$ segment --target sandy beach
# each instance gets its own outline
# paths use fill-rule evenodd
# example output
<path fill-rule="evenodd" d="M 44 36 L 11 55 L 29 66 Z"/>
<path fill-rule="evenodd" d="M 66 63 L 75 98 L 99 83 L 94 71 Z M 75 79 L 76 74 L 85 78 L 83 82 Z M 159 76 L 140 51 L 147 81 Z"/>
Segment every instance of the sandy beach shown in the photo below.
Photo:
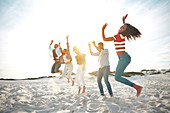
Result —
<path fill-rule="evenodd" d="M 86 94 L 77 95 L 78 88 L 75 82 L 75 86 L 71 86 L 71 83 L 68 84 L 66 79 L 60 78 L 60 75 L 54 78 L 46 78 L 35 80 L 24 80 L 10 81 L 0 80 L 0 112 L 3 113 L 10 113 L 8 112 L 17 113 L 66 113 L 80 113 L 89 112 L 96 113 L 94 112 L 103 113 L 162 113 L 170 113 L 170 100 L 169 102 L 170 94 L 170 74 L 147 75 L 145 76 L 134 76 L 127 78 L 132 81 L 144 87 L 142 93 L 140 97 L 135 97 L 136 91 L 132 88 L 123 84 L 119 83 L 115 81 L 114 76 L 110 76 L 110 80 L 114 96 L 110 97 L 107 91 L 106 86 L 103 81 L 104 90 L 106 95 L 105 97 L 100 96 L 99 91 L 96 81 L 97 77 L 86 74 L 85 76 L 86 88 Z"/>

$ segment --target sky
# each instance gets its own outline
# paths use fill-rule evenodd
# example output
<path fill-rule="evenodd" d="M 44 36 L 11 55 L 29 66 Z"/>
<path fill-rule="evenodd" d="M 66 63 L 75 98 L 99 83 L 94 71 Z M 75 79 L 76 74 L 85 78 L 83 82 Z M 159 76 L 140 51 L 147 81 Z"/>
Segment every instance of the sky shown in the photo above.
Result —
<path fill-rule="evenodd" d="M 76 73 L 77 66 L 74 58 L 75 54 L 72 49 L 75 45 L 79 48 L 81 52 L 85 53 L 87 62 L 86 67 L 86 73 L 98 70 L 99 66 L 97 56 L 91 56 L 88 49 L 88 43 L 94 41 L 97 43 L 102 41 L 104 44 L 104 48 L 109 49 L 109 58 L 111 69 L 111 71 L 115 71 L 118 60 L 113 42 L 107 42 L 103 42 L 102 37 L 101 33 L 102 27 L 105 23 L 109 23 L 105 31 L 106 36 L 114 36 L 122 25 L 122 18 L 125 14 L 129 14 L 125 22 L 129 23 L 139 29 L 142 34 L 141 38 L 140 38 L 135 41 L 126 41 L 126 50 L 130 55 L 132 59 L 130 64 L 125 71 L 140 71 L 143 69 L 170 69 L 170 22 L 169 24 L 170 16 L 170 0 L 164 0 L 123 0 L 120 1 L 114 0 L 45 0 L 0 0 L 0 78 L 24 78 L 42 76 L 49 76 L 53 62 L 49 55 L 49 51 L 48 47 L 52 39 L 56 43 L 62 42 L 61 43 L 62 48 L 66 48 L 66 36 L 69 35 L 69 40 L 74 68 L 73 72 Z M 92 51 L 97 53 L 97 51 L 92 45 Z M 64 65 L 60 68 L 63 69 Z"/>

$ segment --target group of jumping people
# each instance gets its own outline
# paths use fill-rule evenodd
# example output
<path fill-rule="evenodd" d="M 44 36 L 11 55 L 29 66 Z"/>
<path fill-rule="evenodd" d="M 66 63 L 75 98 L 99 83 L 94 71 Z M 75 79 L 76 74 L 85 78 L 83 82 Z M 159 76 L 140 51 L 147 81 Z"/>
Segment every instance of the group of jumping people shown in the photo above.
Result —
<path fill-rule="evenodd" d="M 133 38 L 135 40 L 141 36 L 141 34 L 139 30 L 133 26 L 127 23 L 125 23 L 125 19 L 126 19 L 128 15 L 127 14 L 122 18 L 123 22 L 123 26 L 121 26 L 117 34 L 111 37 L 106 37 L 105 34 L 105 30 L 108 24 L 106 22 L 103 26 L 102 29 L 102 33 L 103 41 L 114 41 L 115 48 L 117 55 L 119 59 L 116 69 L 115 74 L 115 80 L 122 83 L 132 87 L 136 89 L 137 92 L 136 97 L 140 96 L 143 87 L 136 84 L 121 76 L 124 72 L 124 71 L 131 61 L 131 57 L 130 56 L 125 50 L 125 39 L 126 37 L 128 41 L 129 40 Z M 51 47 L 54 41 L 52 40 L 49 47 L 52 52 L 52 56 L 55 62 L 52 67 L 51 72 L 51 73 L 55 73 L 59 72 L 62 76 L 63 77 L 68 79 L 68 83 L 69 83 L 71 79 L 72 83 L 72 86 L 74 86 L 74 81 L 72 77 L 71 76 L 73 68 L 72 59 L 70 52 L 68 38 L 69 36 L 66 37 L 67 42 L 66 45 L 67 45 L 67 49 L 62 49 L 60 45 L 60 43 L 54 45 L 54 49 Z M 108 79 L 110 71 L 109 54 L 109 50 L 104 48 L 104 44 L 101 42 L 98 43 L 98 47 L 95 43 L 95 41 L 92 42 L 97 51 L 99 51 L 96 53 L 92 52 L 90 43 L 88 44 L 90 53 L 93 56 L 98 56 L 99 65 L 99 69 L 97 75 L 97 81 L 101 96 L 105 96 L 103 89 L 103 87 L 101 81 L 103 76 L 104 76 L 104 80 L 107 87 L 109 93 L 112 98 L 113 94 L 112 89 Z M 78 89 L 78 94 L 80 94 L 81 90 L 81 83 L 83 87 L 83 89 L 82 93 L 85 93 L 85 85 L 84 76 L 86 68 L 86 63 L 85 54 L 81 53 L 79 49 L 75 46 L 73 50 L 76 54 L 75 58 L 78 66 L 76 76 L 76 81 L 78 85 L 79 91 Z M 64 70 L 59 70 L 61 64 L 65 64 Z"/>

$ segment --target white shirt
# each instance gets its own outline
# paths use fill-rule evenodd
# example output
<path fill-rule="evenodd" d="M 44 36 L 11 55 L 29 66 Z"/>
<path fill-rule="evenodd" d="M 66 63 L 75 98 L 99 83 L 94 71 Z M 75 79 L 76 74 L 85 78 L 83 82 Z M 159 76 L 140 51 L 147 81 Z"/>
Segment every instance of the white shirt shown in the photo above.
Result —
<path fill-rule="evenodd" d="M 103 49 L 105 50 L 101 50 L 101 52 L 94 53 L 91 55 L 95 56 L 99 56 L 99 60 L 98 58 L 100 68 L 102 68 L 106 66 L 107 66 L 111 65 L 109 63 L 109 54 L 108 49 Z"/>
<path fill-rule="evenodd" d="M 66 63 L 71 61 L 71 60 L 66 58 L 67 55 L 65 55 L 67 54 L 63 55 L 64 62 Z"/>
<path fill-rule="evenodd" d="M 59 59 L 60 55 L 60 51 L 61 52 L 59 48 L 56 48 L 55 51 L 57 55 L 56 59 Z M 51 45 L 49 46 L 50 52 L 51 53 L 49 53 L 51 57 L 52 59 L 53 57 L 53 52 L 52 54 L 53 49 L 52 49 Z"/>

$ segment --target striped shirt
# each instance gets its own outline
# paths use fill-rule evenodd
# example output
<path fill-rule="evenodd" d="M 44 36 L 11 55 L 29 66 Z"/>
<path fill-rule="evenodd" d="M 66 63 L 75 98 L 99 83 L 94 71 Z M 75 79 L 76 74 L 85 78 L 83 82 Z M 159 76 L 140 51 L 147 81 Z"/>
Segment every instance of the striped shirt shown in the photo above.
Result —
<path fill-rule="evenodd" d="M 125 51 L 125 37 L 122 35 L 116 34 L 118 35 L 114 35 L 113 39 L 114 37 L 114 43 L 116 52 Z"/>

